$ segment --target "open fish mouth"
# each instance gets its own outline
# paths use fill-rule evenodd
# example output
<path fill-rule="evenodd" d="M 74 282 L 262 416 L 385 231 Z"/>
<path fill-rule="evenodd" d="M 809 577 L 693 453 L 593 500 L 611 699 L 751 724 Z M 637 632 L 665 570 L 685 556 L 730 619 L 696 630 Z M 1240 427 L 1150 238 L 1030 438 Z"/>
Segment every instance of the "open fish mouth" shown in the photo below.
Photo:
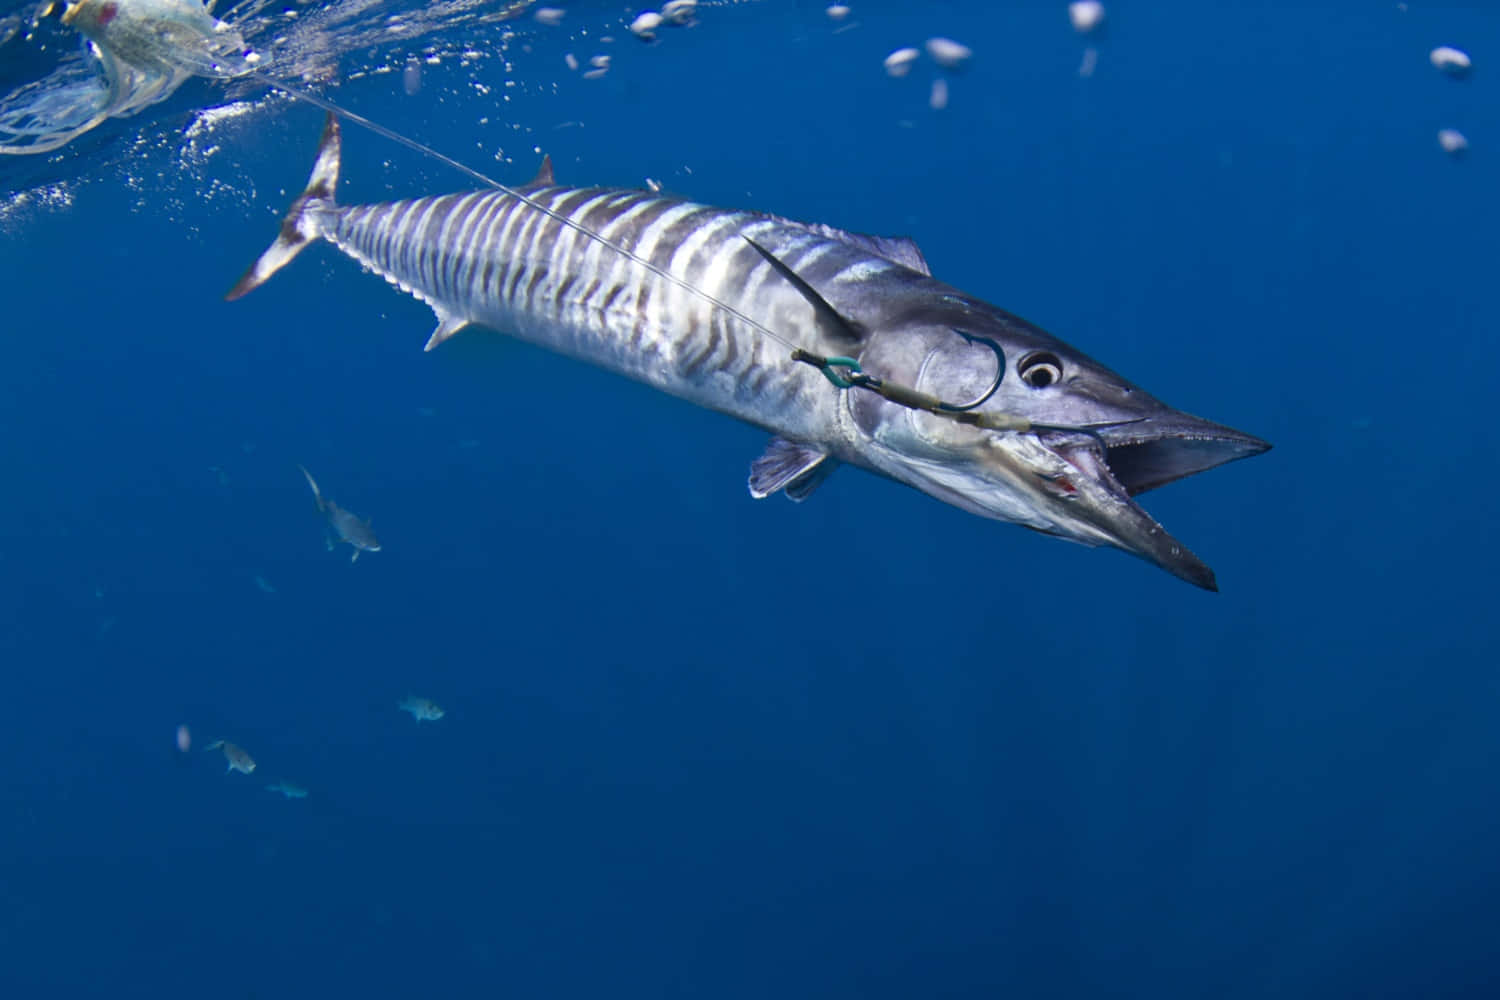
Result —
<path fill-rule="evenodd" d="M 1218 591 L 1213 570 L 1153 519 L 1133 498 L 1144 492 L 1232 461 L 1263 453 L 1271 447 L 1269 443 L 1229 427 L 1163 408 L 1163 412 L 1131 421 L 1088 426 L 1089 433 L 1061 429 L 1040 431 L 1041 442 L 1079 471 L 1095 489 L 1080 491 L 1068 484 L 1063 486 L 1078 499 L 1077 514 L 1106 543 L 1139 557 L 1202 589 Z"/>

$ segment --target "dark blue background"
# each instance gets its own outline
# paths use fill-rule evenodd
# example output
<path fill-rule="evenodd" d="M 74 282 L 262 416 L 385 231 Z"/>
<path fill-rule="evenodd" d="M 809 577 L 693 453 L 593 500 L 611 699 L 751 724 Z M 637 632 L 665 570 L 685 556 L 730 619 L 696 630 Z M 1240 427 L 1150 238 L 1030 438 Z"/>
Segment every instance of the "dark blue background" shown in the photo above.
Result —
<path fill-rule="evenodd" d="M 529 178 L 542 146 L 563 182 L 638 185 L 647 175 L 694 199 L 918 238 L 937 276 L 1040 323 L 1175 405 L 1268 438 L 1277 450 L 1148 496 L 1151 512 L 1216 567 L 1224 593 L 1202 594 L 1139 561 L 985 522 L 858 471 L 841 471 L 806 505 L 749 499 L 743 480 L 763 434 L 602 373 L 479 330 L 423 355 L 431 313 L 321 246 L 242 303 L 220 297 L 266 243 L 311 162 L 320 113 L 280 102 L 223 130 L 207 163 L 184 165 L 174 152 L 192 107 L 223 99 L 208 83 L 59 161 L 78 181 L 70 209 L 15 214 L 0 237 L 0 468 L 0 992 L 7 996 L 952 996 L 1488 996 L 1498 980 L 1496 555 L 1496 76 L 1500 15 L 1467 7 L 1116 4 L 1093 79 L 1075 73 L 1083 49 L 1058 4 L 855 4 L 856 29 L 837 34 L 817 3 L 717 8 L 654 47 L 592 42 L 625 8 L 574 6 L 561 30 L 519 23 L 509 92 L 499 60 L 425 67 L 423 91 L 405 96 L 398 73 L 351 81 L 332 96 L 513 182 Z M 352 203 L 463 187 L 454 174 L 350 128 L 340 197 Z M 926 108 L 930 61 L 901 81 L 881 73 L 885 53 L 945 33 L 976 50 L 943 113 Z M 357 562 L 326 552 L 298 461 L 341 503 L 372 517 L 386 548 Z M 244 745 L 261 763 L 251 778 L 171 746 L 176 725 Z M 1438 43 L 1475 54 L 1472 80 L 1445 80 L 1426 61 Z M 562 68 L 562 53 L 614 52 L 610 75 L 586 82 Z M 409 691 L 435 699 L 449 715 L 418 728 L 395 705 Z M 1476 149 L 1457 163 L 1436 148 L 1440 126 L 1466 130 Z M 312 790 L 288 802 L 262 786 L 284 776 Z M 36 166 L 2 164 L 10 191 Z"/>

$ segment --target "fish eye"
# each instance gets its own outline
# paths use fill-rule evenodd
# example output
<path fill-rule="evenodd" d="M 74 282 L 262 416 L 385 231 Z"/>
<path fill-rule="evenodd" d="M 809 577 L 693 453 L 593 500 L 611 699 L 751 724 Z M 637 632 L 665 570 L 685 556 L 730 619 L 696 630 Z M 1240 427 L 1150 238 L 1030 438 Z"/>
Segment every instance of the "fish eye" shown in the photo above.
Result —
<path fill-rule="evenodd" d="M 1034 389 L 1046 388 L 1059 382 L 1062 377 L 1062 363 L 1056 356 L 1047 352 L 1034 352 L 1021 360 L 1018 366 L 1018 375 L 1025 384 Z"/>

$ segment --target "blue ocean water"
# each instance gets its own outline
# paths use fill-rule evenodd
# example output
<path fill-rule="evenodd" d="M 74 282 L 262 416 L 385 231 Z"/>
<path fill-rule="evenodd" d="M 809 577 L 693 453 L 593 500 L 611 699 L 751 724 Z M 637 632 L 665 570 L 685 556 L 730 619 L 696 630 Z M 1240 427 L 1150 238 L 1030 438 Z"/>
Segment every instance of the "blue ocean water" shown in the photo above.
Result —
<path fill-rule="evenodd" d="M 504 58 L 439 60 L 408 95 L 399 40 L 346 53 L 334 99 L 516 183 L 548 152 L 563 183 L 662 184 L 693 199 L 918 239 L 936 276 L 1041 324 L 1176 406 L 1266 437 L 1276 450 L 1149 494 L 1146 507 L 1217 570 L 1222 594 L 1204 594 L 1137 560 L 989 523 L 857 470 L 839 471 L 807 504 L 751 500 L 743 482 L 764 434 L 572 361 L 475 329 L 424 355 L 430 311 L 320 246 L 240 303 L 221 297 L 268 240 L 310 165 L 322 113 L 277 98 L 200 139 L 182 138 L 225 88 L 197 81 L 155 112 L 112 124 L 45 162 L 1 162 L 0 283 L 8 357 L 0 370 L 0 663 L 0 996 L 329 996 L 1492 996 L 1500 979 L 1495 531 L 1496 193 L 1498 11 L 1462 6 L 1117 3 L 1100 38 L 1074 35 L 1062 4 L 859 4 L 839 23 L 812 2 L 704 7 L 696 25 L 641 46 L 623 30 L 635 8 L 570 3 L 559 27 L 518 19 Z M 339 195 L 351 203 L 465 187 L 453 172 L 351 127 Z M 927 106 L 932 63 L 892 80 L 880 60 L 934 34 L 974 49 L 941 112 Z M 381 553 L 330 553 L 297 462 L 381 533 Z M 1474 54 L 1470 79 L 1443 78 L 1426 57 L 1440 43 Z M 239 743 L 260 763 L 254 775 L 225 773 L 211 739 Z M 419 726 L 395 706 L 407 693 L 433 698 L 448 714 Z M 567 70 L 567 54 L 613 56 L 601 80 Z M 1434 139 L 1441 127 L 1462 128 L 1474 149 L 1452 160 Z M 290 801 L 264 788 L 285 778 L 310 791 Z"/>

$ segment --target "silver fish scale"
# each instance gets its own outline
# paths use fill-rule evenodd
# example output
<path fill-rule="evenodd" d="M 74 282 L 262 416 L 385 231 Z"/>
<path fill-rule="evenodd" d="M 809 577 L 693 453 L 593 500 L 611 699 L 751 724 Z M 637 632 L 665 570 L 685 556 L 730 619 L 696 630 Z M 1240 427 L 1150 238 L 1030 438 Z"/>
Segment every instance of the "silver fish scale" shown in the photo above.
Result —
<path fill-rule="evenodd" d="M 602 238 L 597 240 L 503 191 L 485 191 L 348 207 L 324 206 L 317 216 L 318 232 L 351 256 L 432 307 L 444 324 L 475 322 L 617 371 L 689 400 L 793 436 L 825 437 L 838 397 L 815 372 L 790 360 L 791 345 L 831 354 L 835 345 L 819 343 L 811 307 L 745 240 L 752 238 L 833 300 L 841 289 L 862 283 L 898 265 L 793 223 L 752 212 L 728 211 L 635 190 L 556 187 L 526 188 L 528 198 Z M 775 332 L 783 344 L 618 251 L 617 245 Z"/>

